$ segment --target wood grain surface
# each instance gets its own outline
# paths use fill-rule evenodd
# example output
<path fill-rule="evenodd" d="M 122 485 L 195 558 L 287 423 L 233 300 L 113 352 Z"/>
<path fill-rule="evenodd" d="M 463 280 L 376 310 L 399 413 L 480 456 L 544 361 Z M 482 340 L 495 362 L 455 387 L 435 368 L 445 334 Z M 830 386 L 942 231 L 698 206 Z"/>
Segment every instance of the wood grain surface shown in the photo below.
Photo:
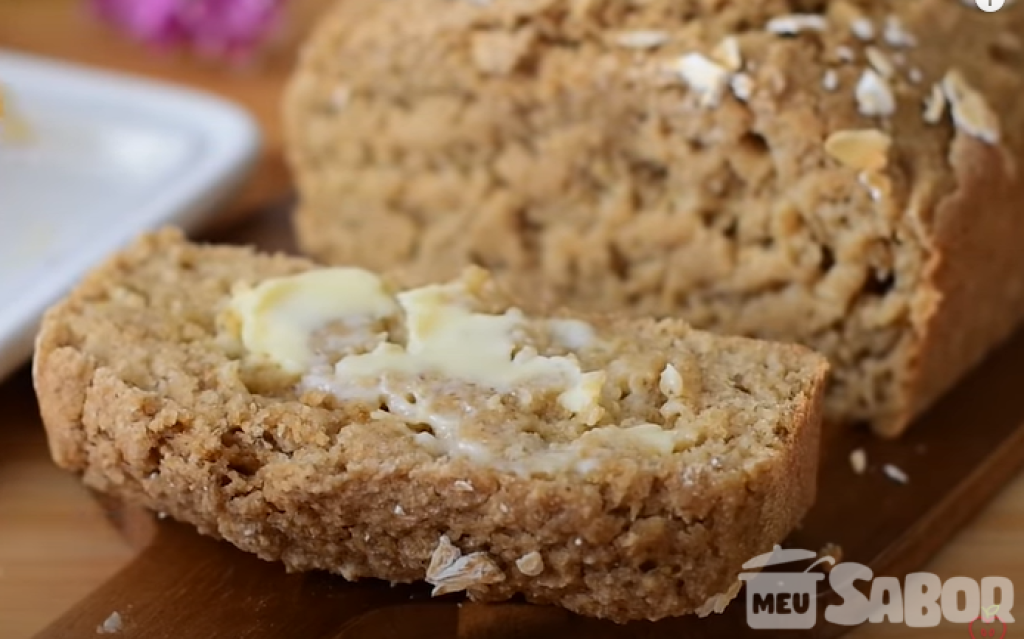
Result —
<path fill-rule="evenodd" d="M 187 527 L 127 509 L 115 509 L 119 525 L 129 528 L 140 554 L 127 568 L 79 603 L 39 635 L 40 639 L 87 636 L 114 610 L 123 616 L 125 637 L 160 639 L 184 636 L 265 639 L 280 636 L 411 639 L 426 636 L 450 639 L 536 639 L 582 637 L 589 639 L 751 637 L 832 637 L 841 629 L 821 623 L 813 636 L 753 632 L 745 627 L 742 601 L 721 616 L 622 626 L 582 619 L 558 610 L 518 604 L 487 606 L 460 603 L 457 597 L 433 602 L 422 587 L 389 588 L 373 581 L 354 585 L 322 574 L 286 575 L 279 565 L 266 563 L 224 544 L 201 537 Z M 819 504 L 790 545 L 817 550 L 830 541 L 842 546 L 844 559 L 870 564 L 880 574 L 900 576 L 922 567 L 958 529 L 986 506 L 1024 463 L 1024 398 L 1019 391 L 1024 345 L 1024 331 L 949 396 L 900 442 L 881 442 L 856 429 L 833 429 L 825 444 Z M 1024 484 L 1019 480 L 928 568 L 944 577 L 1001 575 L 1024 584 Z M 289 249 L 288 211 L 279 209 L 248 220 L 216 238 L 278 249 Z M 37 555 L 36 575 L 45 574 L 62 587 L 66 563 L 51 562 L 43 543 L 61 542 L 58 525 L 42 526 L 25 518 L 20 552 L 11 550 L 13 562 L 24 552 Z M 14 420 L 12 428 L 30 439 L 42 440 L 27 377 L 24 373 L 0 389 L 0 403 Z M 853 637 L 968 637 L 967 627 L 947 624 L 937 629 L 913 629 L 892 625 L 864 627 L 852 633 Z M 95 573 L 97 583 L 127 558 L 95 515 L 86 520 L 97 547 L 112 552 Z M 32 600 L 40 612 L 35 621 L 11 611 L 28 626 L 54 616 L 75 595 L 85 594 L 85 583 L 59 605 L 51 602 L 57 586 L 41 588 Z M 863 446 L 868 452 L 870 470 L 863 476 L 854 475 L 847 460 L 850 449 Z M 72 524 L 67 547 L 80 547 L 82 562 L 90 558 L 82 524 Z M 904 487 L 884 477 L 881 466 L 891 462 L 910 473 L 910 483 Z M 19 578 L 0 580 L 0 620 L 5 619 L 4 595 L 19 597 Z M 54 470 L 46 472 L 63 491 L 71 480 Z M 0 531 L 0 567 L 6 559 L 5 535 Z M 86 495 L 77 491 L 74 503 L 80 508 L 89 501 Z M 11 488 L 12 500 L 23 494 Z M 41 473 L 46 462 L 36 457 Z"/>

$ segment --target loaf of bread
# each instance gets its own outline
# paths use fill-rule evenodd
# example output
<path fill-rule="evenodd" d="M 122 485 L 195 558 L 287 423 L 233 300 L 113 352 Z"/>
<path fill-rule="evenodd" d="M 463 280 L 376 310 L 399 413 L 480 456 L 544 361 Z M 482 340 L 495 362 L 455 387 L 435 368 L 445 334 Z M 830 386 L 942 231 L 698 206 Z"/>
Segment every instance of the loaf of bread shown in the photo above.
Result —
<path fill-rule="evenodd" d="M 971 0 L 772 0 L 740 2 L 705 0 L 411 0 L 404 2 L 341 2 L 308 44 L 286 100 L 289 147 L 302 198 L 296 221 L 303 249 L 321 260 L 380 268 L 404 267 L 427 279 L 451 277 L 467 263 L 480 263 L 539 306 L 550 299 L 584 310 L 622 309 L 640 315 L 681 316 L 699 328 L 803 343 L 827 355 L 835 368 L 827 402 L 826 419 L 871 423 L 883 435 L 894 436 L 1012 331 L 1024 313 L 1024 178 L 1024 109 L 1021 105 L 1024 3 L 1009 3 L 996 13 L 981 12 Z"/>
<path fill-rule="evenodd" d="M 502 600 L 521 592 L 530 600 L 619 621 L 718 611 L 734 596 L 741 564 L 785 538 L 813 502 L 826 360 L 802 347 L 712 336 L 673 320 L 568 317 L 530 318 L 514 308 L 483 271 L 471 270 L 451 283 L 396 293 L 396 284 L 359 269 L 322 269 L 303 259 L 264 255 L 242 248 L 196 246 L 166 231 L 143 239 L 89 276 L 68 298 L 46 314 L 38 340 L 33 374 L 53 456 L 60 466 L 81 473 L 89 486 L 192 523 L 203 532 L 296 570 L 325 569 L 352 579 L 376 577 L 394 582 L 429 581 L 437 595 L 465 590 L 474 600 Z"/>

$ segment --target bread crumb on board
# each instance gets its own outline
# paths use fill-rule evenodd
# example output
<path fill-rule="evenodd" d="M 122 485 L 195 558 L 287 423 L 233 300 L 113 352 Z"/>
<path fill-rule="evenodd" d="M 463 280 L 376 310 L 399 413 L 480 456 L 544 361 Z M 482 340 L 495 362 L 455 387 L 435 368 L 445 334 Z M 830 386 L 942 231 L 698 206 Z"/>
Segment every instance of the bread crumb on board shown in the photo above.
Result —
<path fill-rule="evenodd" d="M 843 561 L 843 550 L 841 546 L 833 542 L 826 542 L 818 552 L 818 560 L 826 557 L 830 557 L 835 561 L 832 563 L 825 563 L 821 564 L 822 569 L 827 573 L 830 572 L 833 567 Z"/>
<path fill-rule="evenodd" d="M 123 621 L 119 612 L 114 611 L 105 619 L 101 625 L 97 627 L 96 634 L 115 634 L 120 632 L 123 628 Z"/>
<path fill-rule="evenodd" d="M 849 459 L 851 467 L 854 473 L 861 476 L 867 469 L 867 456 L 866 451 L 861 447 L 851 451 Z"/>
<path fill-rule="evenodd" d="M 887 477 L 894 482 L 903 485 L 909 484 L 909 477 L 906 472 L 897 466 L 892 464 L 885 464 L 883 467 L 883 471 L 886 476 Z"/>

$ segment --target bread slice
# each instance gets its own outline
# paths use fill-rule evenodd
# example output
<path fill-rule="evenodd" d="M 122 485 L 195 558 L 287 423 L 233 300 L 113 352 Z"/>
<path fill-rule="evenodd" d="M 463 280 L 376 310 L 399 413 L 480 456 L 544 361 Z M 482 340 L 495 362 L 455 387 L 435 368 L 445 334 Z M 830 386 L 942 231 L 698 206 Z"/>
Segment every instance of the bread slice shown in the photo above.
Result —
<path fill-rule="evenodd" d="M 59 465 L 82 474 L 88 486 L 158 510 L 292 570 L 325 569 L 351 579 L 378 578 L 400 583 L 427 580 L 438 594 L 465 590 L 475 600 L 496 601 L 521 593 L 531 600 L 621 622 L 719 610 L 735 595 L 740 564 L 780 542 L 800 521 L 814 499 L 824 359 L 802 347 L 715 336 L 689 329 L 683 322 L 612 318 L 521 318 L 483 272 L 471 271 L 451 284 L 403 294 L 397 307 L 390 286 L 366 272 L 322 270 L 305 260 L 237 248 L 193 245 L 171 230 L 147 236 L 97 270 L 45 317 L 38 340 L 34 378 L 53 456 Z"/>
<path fill-rule="evenodd" d="M 883 435 L 895 436 L 1015 328 L 1024 316 L 1024 220 L 1018 209 L 1024 195 L 1024 105 L 1024 2 L 987 14 L 967 0 L 774 0 L 735 2 L 696 0 L 504 0 L 489 2 L 418 0 L 411 2 L 340 2 L 309 42 L 289 91 L 286 108 L 289 151 L 302 202 L 296 223 L 303 250 L 321 261 L 387 269 L 406 267 L 432 281 L 453 277 L 469 262 L 483 266 L 512 288 L 540 292 L 574 308 L 684 318 L 698 328 L 805 344 L 829 357 L 834 371 L 826 402 L 829 421 L 868 421 Z"/>

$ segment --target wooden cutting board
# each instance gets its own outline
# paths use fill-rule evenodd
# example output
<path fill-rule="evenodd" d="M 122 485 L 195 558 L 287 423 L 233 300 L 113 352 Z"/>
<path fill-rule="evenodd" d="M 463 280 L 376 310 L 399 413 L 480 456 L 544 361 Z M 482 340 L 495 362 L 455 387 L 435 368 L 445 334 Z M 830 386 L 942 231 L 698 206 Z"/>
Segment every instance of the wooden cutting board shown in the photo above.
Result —
<path fill-rule="evenodd" d="M 812 632 L 752 631 L 746 626 L 743 594 L 724 614 L 701 620 L 691 618 L 621 626 L 582 618 L 557 609 L 520 604 L 476 605 L 453 596 L 432 600 L 424 586 L 393 587 L 370 581 L 355 584 L 321 573 L 286 575 L 283 568 L 202 536 L 187 527 L 111 503 L 111 518 L 143 550 L 131 565 L 39 635 L 40 639 L 94 636 L 97 627 L 115 610 L 123 616 L 122 636 L 143 639 L 218 637 L 269 639 L 274 637 L 396 639 L 431 637 L 450 639 L 615 639 L 633 637 L 676 639 L 735 638 L 836 637 L 847 628 L 820 622 Z M 917 424 L 901 442 L 881 442 L 859 429 L 832 429 L 824 442 L 819 501 L 803 526 L 785 545 L 814 550 L 838 544 L 843 560 L 868 564 L 876 575 L 902 576 L 919 568 L 1024 465 L 1024 394 L 1020 393 L 1021 364 L 1024 360 L 1024 331 L 996 353 Z M 215 239 L 257 244 L 263 248 L 288 250 L 293 247 L 286 211 L 277 211 L 250 220 Z M 868 472 L 858 477 L 850 467 L 849 453 L 863 446 L 870 461 Z M 883 463 L 892 463 L 908 473 L 909 485 L 898 485 L 880 472 Z M 824 591 L 818 602 L 819 613 L 834 596 Z"/>

